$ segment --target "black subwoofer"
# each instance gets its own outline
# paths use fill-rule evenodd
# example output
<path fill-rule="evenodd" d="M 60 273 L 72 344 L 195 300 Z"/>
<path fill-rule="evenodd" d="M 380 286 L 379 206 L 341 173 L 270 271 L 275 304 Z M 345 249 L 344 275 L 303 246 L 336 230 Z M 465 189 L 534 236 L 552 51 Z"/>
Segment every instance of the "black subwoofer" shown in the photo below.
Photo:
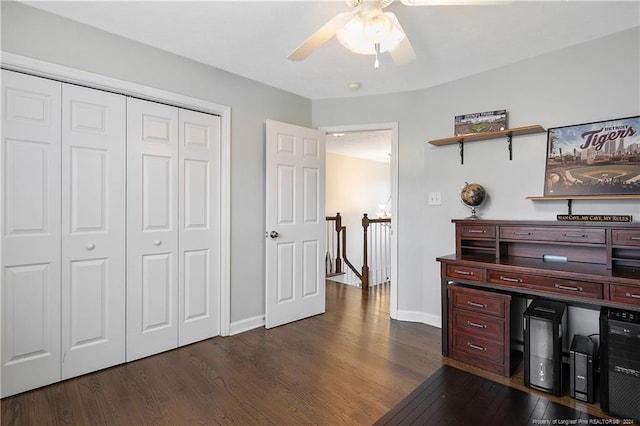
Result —
<path fill-rule="evenodd" d="M 601 360 L 600 364 L 601 376 L 601 408 L 613 415 L 624 418 L 640 420 L 640 313 L 612 308 L 602 308 L 600 316 L 601 350 Z"/>

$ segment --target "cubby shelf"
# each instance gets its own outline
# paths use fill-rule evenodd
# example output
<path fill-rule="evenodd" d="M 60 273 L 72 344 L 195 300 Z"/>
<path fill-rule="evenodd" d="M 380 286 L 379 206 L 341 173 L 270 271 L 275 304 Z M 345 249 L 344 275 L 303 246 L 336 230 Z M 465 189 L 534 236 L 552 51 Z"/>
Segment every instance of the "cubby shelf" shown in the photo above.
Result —
<path fill-rule="evenodd" d="M 460 150 L 461 164 L 463 164 L 464 158 L 464 142 L 471 142 L 494 139 L 502 137 L 506 137 L 508 143 L 509 159 L 512 160 L 512 137 L 546 132 L 546 131 L 541 125 L 531 125 L 527 126 L 492 132 L 476 133 L 460 135 L 446 138 L 430 140 L 428 143 L 436 146 L 441 146 L 454 144 L 458 143 Z"/>

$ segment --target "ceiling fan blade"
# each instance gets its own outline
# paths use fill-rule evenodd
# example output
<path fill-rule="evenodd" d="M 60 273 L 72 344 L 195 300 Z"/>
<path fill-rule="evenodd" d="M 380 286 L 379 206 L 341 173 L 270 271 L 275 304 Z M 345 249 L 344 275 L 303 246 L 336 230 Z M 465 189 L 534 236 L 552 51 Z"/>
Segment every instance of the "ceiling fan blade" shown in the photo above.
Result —
<path fill-rule="evenodd" d="M 394 24 L 405 36 L 395 48 L 389 52 L 393 60 L 396 65 L 403 65 L 408 63 L 414 60 L 416 56 L 415 52 L 410 42 L 406 33 L 400 24 L 396 16 L 392 12 L 387 12 L 385 15 L 392 20 Z"/>
<path fill-rule="evenodd" d="M 306 40 L 291 53 L 287 57 L 289 60 L 296 61 L 302 60 L 306 58 L 318 48 L 332 37 L 334 36 L 337 31 L 349 22 L 359 9 L 354 9 L 353 11 L 340 13 L 332 18 L 323 26 Z"/>
<path fill-rule="evenodd" d="M 396 48 L 388 52 L 396 65 L 403 65 L 408 63 L 414 60 L 416 56 L 415 52 L 407 36 L 406 35 Z"/>

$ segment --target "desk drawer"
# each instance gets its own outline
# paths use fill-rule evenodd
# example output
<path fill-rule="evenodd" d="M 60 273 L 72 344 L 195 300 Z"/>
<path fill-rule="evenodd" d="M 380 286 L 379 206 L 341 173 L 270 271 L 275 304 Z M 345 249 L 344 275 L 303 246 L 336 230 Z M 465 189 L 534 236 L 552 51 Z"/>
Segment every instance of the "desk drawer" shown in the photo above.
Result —
<path fill-rule="evenodd" d="M 612 244 L 618 246 L 627 246 L 640 247 L 640 230 L 612 230 Z"/>
<path fill-rule="evenodd" d="M 536 241 L 568 242 L 579 243 L 605 244 L 606 240 L 606 236 L 605 229 L 576 228 L 568 227 L 564 228 L 560 227 L 541 228 L 531 227 L 513 227 L 508 226 L 500 228 L 500 239 L 511 240 Z"/>
<path fill-rule="evenodd" d="M 496 342 L 504 344 L 504 334 L 505 322 L 503 319 L 465 311 L 458 309 L 454 309 L 452 313 L 453 327 L 457 330 L 470 334 L 486 338 Z"/>
<path fill-rule="evenodd" d="M 630 304 L 640 306 L 640 287 L 636 287 L 615 285 L 610 285 L 610 300 L 621 303 Z"/>
<path fill-rule="evenodd" d="M 506 305 L 510 300 L 510 296 L 502 295 L 468 288 L 449 286 L 449 299 L 451 304 L 451 308 L 491 315 L 500 318 L 504 318 L 507 306 Z"/>
<path fill-rule="evenodd" d="M 495 238 L 495 226 L 477 225 L 462 225 L 460 228 L 462 238 L 486 238 L 488 239 Z"/>
<path fill-rule="evenodd" d="M 603 288 L 602 284 L 589 282 L 577 281 L 525 274 L 490 270 L 487 270 L 487 282 L 498 284 L 510 287 L 533 289 L 553 293 L 593 299 L 603 299 Z"/>
<path fill-rule="evenodd" d="M 474 357 L 502 365 L 504 364 L 504 346 L 500 343 L 474 335 L 455 330 L 453 333 L 453 343 L 452 347 L 453 351 L 453 357 L 457 359 L 460 352 L 472 355 Z"/>
<path fill-rule="evenodd" d="M 446 272 L 448 277 L 456 278 L 464 280 L 477 281 L 482 281 L 483 277 L 483 270 L 480 268 L 476 268 L 463 266 L 453 265 L 448 264 L 446 267 Z"/>

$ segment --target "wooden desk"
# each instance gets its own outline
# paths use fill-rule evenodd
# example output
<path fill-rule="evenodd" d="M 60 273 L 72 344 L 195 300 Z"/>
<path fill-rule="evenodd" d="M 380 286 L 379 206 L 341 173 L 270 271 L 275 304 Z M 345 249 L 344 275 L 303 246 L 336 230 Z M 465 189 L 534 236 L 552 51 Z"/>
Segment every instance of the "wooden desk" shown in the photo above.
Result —
<path fill-rule="evenodd" d="M 529 221 L 452 220 L 456 227 L 456 253 L 436 258 L 441 264 L 442 332 L 442 354 L 508 376 L 512 367 L 509 362 L 509 304 L 511 296 L 545 297 L 592 309 L 608 306 L 640 312 L 640 226 L 628 223 Z M 506 303 L 507 308 L 499 312 L 491 307 L 498 303 Z"/>

